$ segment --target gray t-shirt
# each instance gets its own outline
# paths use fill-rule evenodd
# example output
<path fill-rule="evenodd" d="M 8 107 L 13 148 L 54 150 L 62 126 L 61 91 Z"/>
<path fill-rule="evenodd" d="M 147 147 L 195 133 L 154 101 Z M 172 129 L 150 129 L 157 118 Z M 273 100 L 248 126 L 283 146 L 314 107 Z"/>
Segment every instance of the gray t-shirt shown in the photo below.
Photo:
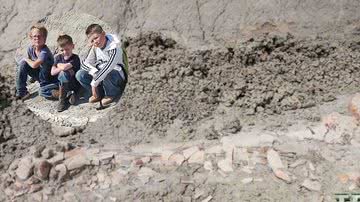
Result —
<path fill-rule="evenodd" d="M 29 46 L 27 52 L 29 60 L 30 59 L 34 61 L 38 59 L 38 58 L 42 60 L 44 62 L 40 65 L 39 70 L 39 80 L 40 86 L 44 86 L 49 84 L 56 83 L 58 82 L 57 77 L 51 75 L 51 70 L 53 63 L 54 65 L 54 60 L 53 55 L 49 48 L 45 45 L 41 50 L 39 56 L 37 56 L 35 52 L 35 48 L 31 46 Z"/>

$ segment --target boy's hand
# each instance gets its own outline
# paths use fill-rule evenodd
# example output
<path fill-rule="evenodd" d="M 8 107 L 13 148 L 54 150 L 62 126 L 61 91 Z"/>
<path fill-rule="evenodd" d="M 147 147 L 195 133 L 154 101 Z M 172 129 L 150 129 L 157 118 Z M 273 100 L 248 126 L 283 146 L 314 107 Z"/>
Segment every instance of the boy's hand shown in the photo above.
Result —
<path fill-rule="evenodd" d="M 89 74 L 94 77 L 97 71 L 96 69 L 92 68 L 91 70 L 90 68 Z"/>
<path fill-rule="evenodd" d="M 34 61 L 28 58 L 25 59 L 25 60 L 28 65 L 32 68 L 35 69 L 39 67 L 43 62 L 41 59 L 38 59 Z"/>
<path fill-rule="evenodd" d="M 62 63 L 58 63 L 57 66 L 57 68 L 61 69 L 63 72 L 65 70 L 66 64 Z"/>

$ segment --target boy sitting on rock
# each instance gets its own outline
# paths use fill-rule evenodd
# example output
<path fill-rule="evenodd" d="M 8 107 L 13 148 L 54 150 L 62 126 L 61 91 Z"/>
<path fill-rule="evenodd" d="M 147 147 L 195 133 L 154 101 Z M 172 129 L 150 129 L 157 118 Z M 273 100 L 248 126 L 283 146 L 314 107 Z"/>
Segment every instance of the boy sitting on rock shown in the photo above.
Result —
<path fill-rule="evenodd" d="M 57 76 L 59 83 L 59 91 L 53 91 L 53 96 L 58 97 L 59 101 L 57 109 L 58 112 L 63 112 L 70 104 L 74 105 L 76 101 L 75 97 L 75 93 L 78 89 L 78 83 L 75 77 L 76 72 L 80 69 L 80 60 L 78 55 L 73 54 L 74 44 L 72 38 L 68 35 L 60 35 L 57 40 L 58 45 L 60 49 L 61 53 L 55 57 L 55 61 L 53 67 L 52 65 L 51 74 L 53 76 Z"/>
<path fill-rule="evenodd" d="M 91 48 L 87 56 L 81 65 L 82 68 L 76 73 L 76 77 L 80 84 L 86 89 L 88 93 L 93 95 L 89 99 L 90 104 L 101 101 L 103 105 L 108 105 L 113 102 L 116 97 L 121 96 L 125 88 L 127 80 L 127 62 L 124 63 L 123 52 L 120 41 L 117 36 L 105 33 L 100 25 L 96 24 L 92 24 L 86 28 L 86 32 L 87 38 L 91 45 Z"/>
<path fill-rule="evenodd" d="M 53 98 L 52 93 L 53 90 L 58 88 L 58 83 L 57 78 L 51 75 L 50 73 L 54 60 L 52 53 L 46 45 L 46 40 L 48 32 L 44 26 L 40 24 L 36 24 L 31 27 L 29 35 L 30 40 L 31 44 L 27 50 L 27 57 L 23 58 L 18 62 L 16 80 L 16 98 L 19 99 L 24 100 L 30 97 L 30 94 L 27 89 L 27 79 L 28 75 L 40 83 L 40 89 L 39 94 L 46 98 Z"/>

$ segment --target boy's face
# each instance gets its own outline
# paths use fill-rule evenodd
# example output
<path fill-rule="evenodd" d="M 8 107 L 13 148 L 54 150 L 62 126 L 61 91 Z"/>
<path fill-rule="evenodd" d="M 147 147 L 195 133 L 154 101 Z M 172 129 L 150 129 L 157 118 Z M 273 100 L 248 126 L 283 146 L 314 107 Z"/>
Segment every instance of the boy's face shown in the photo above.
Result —
<path fill-rule="evenodd" d="M 45 45 L 45 38 L 42 33 L 41 33 L 39 29 L 35 29 L 31 30 L 30 34 L 31 44 L 35 47 L 43 47 L 41 46 Z"/>
<path fill-rule="evenodd" d="M 101 32 L 103 33 L 98 34 L 100 33 L 93 33 L 89 35 L 88 36 L 88 41 L 89 41 L 91 45 L 96 47 L 101 48 L 105 47 L 106 43 L 106 41 L 105 32 Z"/>
<path fill-rule="evenodd" d="M 60 50 L 63 55 L 69 57 L 71 56 L 74 48 L 74 44 L 65 44 L 64 46 L 60 47 Z"/>

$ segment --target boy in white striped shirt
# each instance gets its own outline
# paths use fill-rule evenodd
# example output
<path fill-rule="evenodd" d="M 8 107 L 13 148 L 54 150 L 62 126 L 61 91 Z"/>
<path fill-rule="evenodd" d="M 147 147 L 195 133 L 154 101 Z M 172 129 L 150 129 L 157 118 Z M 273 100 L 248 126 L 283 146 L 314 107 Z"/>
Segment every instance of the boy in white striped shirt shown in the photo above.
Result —
<path fill-rule="evenodd" d="M 121 47 L 121 41 L 114 35 L 105 33 L 100 25 L 96 24 L 91 24 L 86 30 L 87 37 L 92 46 L 87 56 L 81 65 L 81 69 L 76 73 L 76 77 L 79 82 L 88 92 L 92 94 L 89 99 L 90 104 L 101 101 L 103 105 L 107 105 L 114 101 L 115 97 L 121 96 L 125 88 L 127 81 L 127 63 L 125 66 L 123 51 Z"/>

